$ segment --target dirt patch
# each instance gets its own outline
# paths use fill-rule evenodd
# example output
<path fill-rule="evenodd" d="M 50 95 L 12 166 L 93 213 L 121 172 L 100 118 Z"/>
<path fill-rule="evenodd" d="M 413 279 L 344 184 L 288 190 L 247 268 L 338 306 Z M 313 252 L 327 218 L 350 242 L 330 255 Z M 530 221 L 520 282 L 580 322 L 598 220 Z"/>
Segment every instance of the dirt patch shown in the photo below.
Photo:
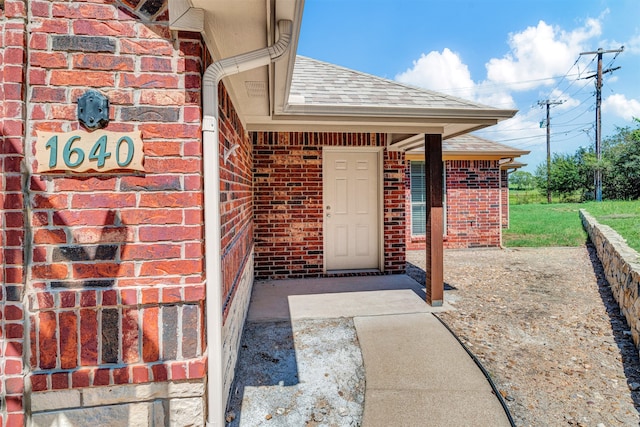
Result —
<path fill-rule="evenodd" d="M 227 416 L 228 426 L 351 426 L 360 426 L 363 412 L 365 384 L 363 361 L 353 320 L 348 318 L 321 320 L 301 320 L 293 322 L 252 322 L 245 325 L 234 386 Z"/>
<path fill-rule="evenodd" d="M 475 354 L 489 372 L 505 400 L 518 426 L 551 426 L 568 425 L 591 426 L 638 426 L 640 403 L 640 362 L 626 323 L 603 276 L 602 268 L 592 247 L 574 248 L 524 248 L 500 250 L 448 250 L 444 256 L 446 289 L 444 298 L 456 309 L 439 315 Z M 424 251 L 408 252 L 408 274 L 424 284 Z"/>

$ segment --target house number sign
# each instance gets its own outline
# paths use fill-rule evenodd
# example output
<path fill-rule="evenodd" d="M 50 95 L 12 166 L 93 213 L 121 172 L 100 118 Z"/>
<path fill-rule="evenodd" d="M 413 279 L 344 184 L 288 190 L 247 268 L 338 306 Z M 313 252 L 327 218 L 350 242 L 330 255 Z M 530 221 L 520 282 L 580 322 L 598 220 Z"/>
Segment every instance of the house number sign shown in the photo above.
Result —
<path fill-rule="evenodd" d="M 35 153 L 38 164 L 37 172 L 62 171 L 84 172 L 92 170 L 98 172 L 104 172 L 114 170 L 129 170 L 144 171 L 143 162 L 143 144 L 140 131 L 126 133 L 98 130 L 90 133 L 80 130 L 66 133 L 46 132 L 37 131 L 37 137 Z"/>

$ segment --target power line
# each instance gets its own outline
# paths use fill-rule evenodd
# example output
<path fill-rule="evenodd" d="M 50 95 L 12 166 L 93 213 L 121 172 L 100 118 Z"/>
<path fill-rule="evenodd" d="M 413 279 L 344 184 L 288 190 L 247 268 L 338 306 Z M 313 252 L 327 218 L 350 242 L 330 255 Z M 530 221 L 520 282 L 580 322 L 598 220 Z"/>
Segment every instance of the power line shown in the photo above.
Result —
<path fill-rule="evenodd" d="M 551 161 L 550 138 L 550 107 L 553 105 L 560 105 L 565 101 L 551 101 L 548 99 L 537 103 L 541 106 L 546 105 L 546 134 L 547 156 L 547 201 L 550 205 L 551 201 Z"/>
<path fill-rule="evenodd" d="M 600 47 L 597 51 L 589 52 L 584 52 L 579 55 L 597 55 L 598 63 L 596 74 L 584 78 L 587 79 L 596 77 L 596 117 L 595 148 L 598 165 L 595 172 L 595 181 L 596 201 L 602 201 L 602 180 L 600 167 L 601 155 L 601 104 L 602 78 L 603 74 L 613 72 L 621 67 L 609 68 L 603 71 L 602 62 L 603 53 L 616 53 L 616 56 L 624 50 L 624 45 L 620 49 L 608 50 L 604 50 Z"/>

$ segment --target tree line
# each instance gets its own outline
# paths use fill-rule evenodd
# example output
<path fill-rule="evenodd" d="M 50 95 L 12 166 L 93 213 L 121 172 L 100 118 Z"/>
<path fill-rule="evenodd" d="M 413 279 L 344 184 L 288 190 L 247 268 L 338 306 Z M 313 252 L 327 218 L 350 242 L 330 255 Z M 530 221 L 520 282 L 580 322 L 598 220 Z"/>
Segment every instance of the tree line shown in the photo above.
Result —
<path fill-rule="evenodd" d="M 635 127 L 617 127 L 615 134 L 604 139 L 602 143 L 600 161 L 598 161 L 593 147 L 586 148 L 581 147 L 572 154 L 564 154 L 554 153 L 551 159 L 550 177 L 547 181 L 547 167 L 546 162 L 538 165 L 534 174 L 524 171 L 517 171 L 510 174 L 508 183 L 513 190 L 537 190 L 546 195 L 548 184 L 552 194 L 562 200 L 577 199 L 581 201 L 593 200 L 595 195 L 595 172 L 600 169 L 602 176 L 602 191 L 603 199 L 610 200 L 633 200 L 640 199 L 640 119 L 635 118 Z"/>

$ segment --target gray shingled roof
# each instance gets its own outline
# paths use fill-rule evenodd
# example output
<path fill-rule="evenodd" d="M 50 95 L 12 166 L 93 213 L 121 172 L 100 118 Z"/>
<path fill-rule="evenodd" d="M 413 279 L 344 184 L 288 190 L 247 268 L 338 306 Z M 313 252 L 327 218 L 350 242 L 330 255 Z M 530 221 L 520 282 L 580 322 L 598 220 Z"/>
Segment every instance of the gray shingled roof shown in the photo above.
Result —
<path fill-rule="evenodd" d="M 452 154 L 476 153 L 477 154 L 500 154 L 518 156 L 529 154 L 529 151 L 519 149 L 503 144 L 489 140 L 470 134 L 465 134 L 448 139 L 443 141 L 443 153 Z"/>
<path fill-rule="evenodd" d="M 337 105 L 342 106 L 365 107 L 414 108 L 423 109 L 447 109 L 490 110 L 495 108 L 390 80 L 298 55 L 296 59 L 291 85 L 289 101 L 289 105 L 324 106 Z"/>

